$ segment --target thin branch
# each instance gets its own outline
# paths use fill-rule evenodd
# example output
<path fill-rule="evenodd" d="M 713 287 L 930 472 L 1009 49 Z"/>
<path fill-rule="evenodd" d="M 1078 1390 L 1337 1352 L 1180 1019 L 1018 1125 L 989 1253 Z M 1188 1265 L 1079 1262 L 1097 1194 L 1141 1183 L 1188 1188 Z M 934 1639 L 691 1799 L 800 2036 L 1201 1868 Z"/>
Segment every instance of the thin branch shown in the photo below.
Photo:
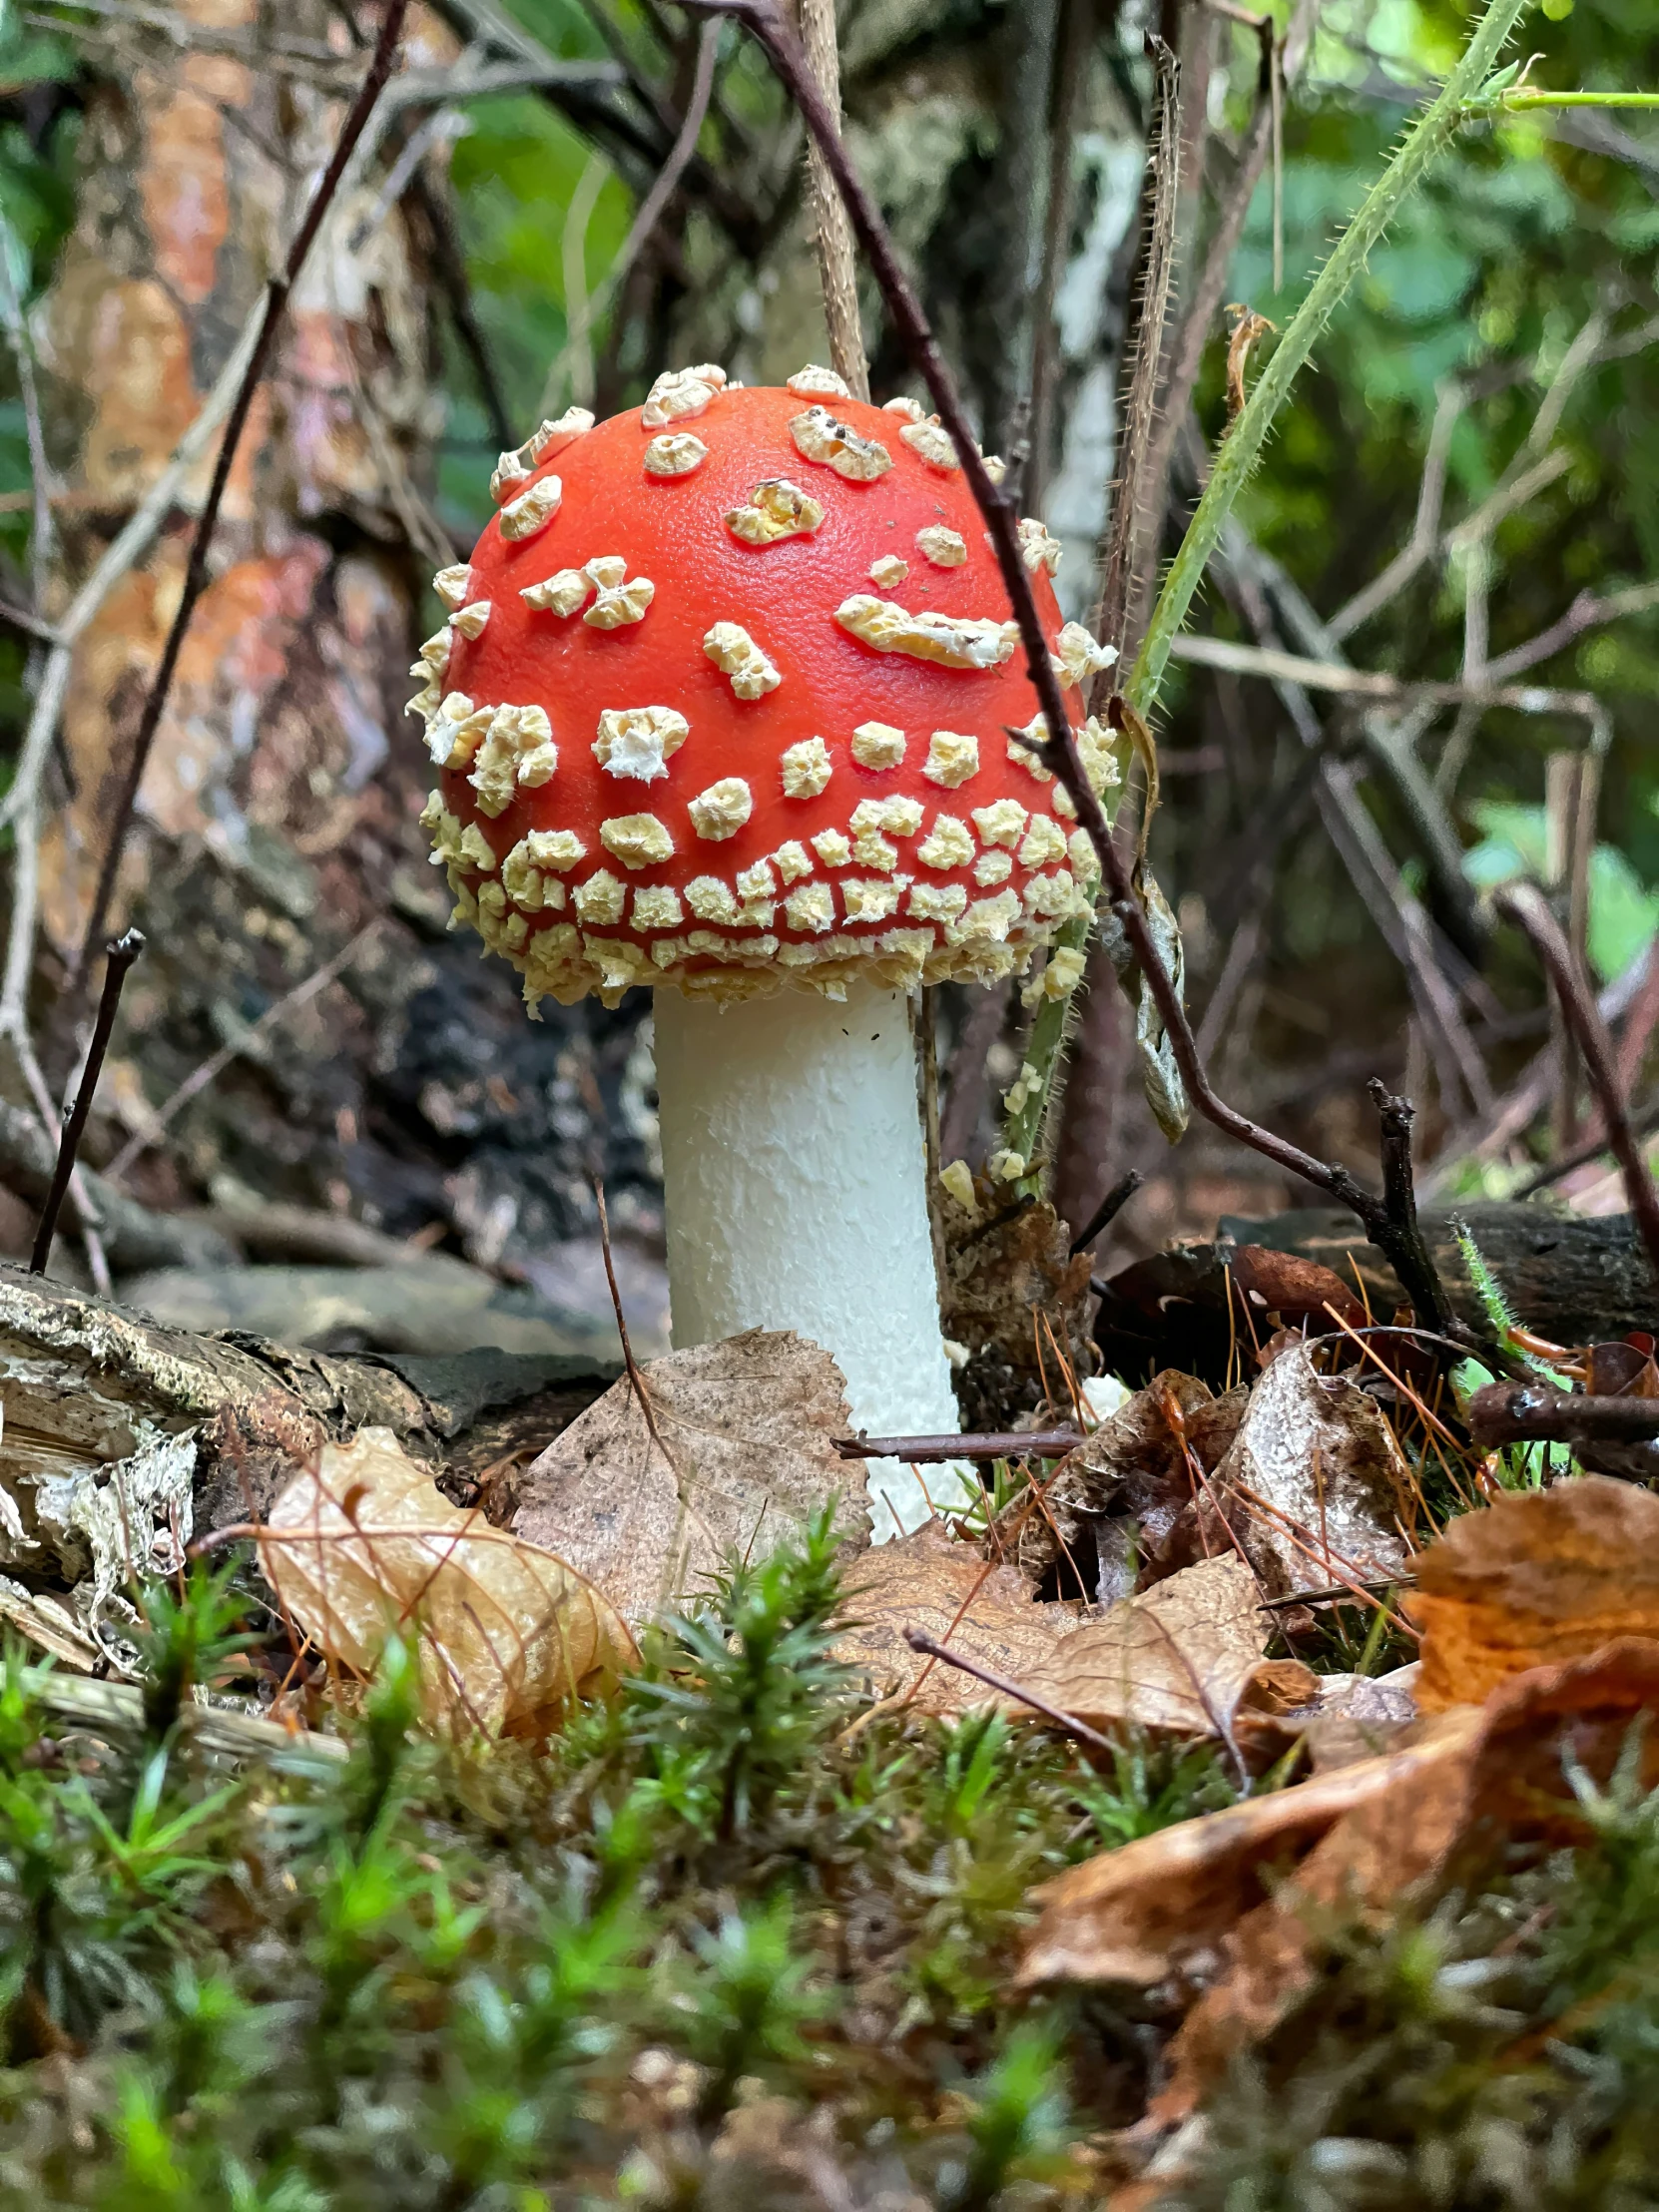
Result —
<path fill-rule="evenodd" d="M 1116 1750 L 1110 1740 L 1081 1720 L 1069 1714 L 1005 1676 L 947 1647 L 929 1634 L 911 1627 L 903 1630 L 904 1640 L 913 1651 L 962 1671 L 985 1686 L 1032 1709 L 1085 1744 L 1111 1758 Z"/>
<path fill-rule="evenodd" d="M 934 1463 L 963 1459 L 986 1461 L 1027 1456 L 1058 1460 L 1087 1440 L 1083 1433 L 1072 1428 L 968 1434 L 871 1437 L 860 1431 L 857 1436 L 831 1438 L 835 1450 L 842 1459 L 856 1460 L 891 1456 L 911 1464 Z"/>
<path fill-rule="evenodd" d="M 270 357 L 286 303 L 357 146 L 390 77 L 409 0 L 388 0 L 369 67 L 280 273 L 268 280 L 261 323 L 244 376 L 232 405 L 210 485 L 193 540 L 177 610 L 142 713 L 116 809 L 71 986 L 78 984 L 105 926 L 136 802 L 171 690 L 185 638 L 208 579 L 208 557 L 237 451 Z"/>
<path fill-rule="evenodd" d="M 1402 679 L 1382 672 L 1359 670 L 1274 649 L 1235 643 L 1207 636 L 1183 635 L 1172 642 L 1171 657 L 1191 664 L 1398 706 L 1469 704 L 1530 714 L 1558 713 L 1597 724 L 1605 712 L 1593 693 L 1550 687 Z"/>
<path fill-rule="evenodd" d="M 1541 891 L 1535 885 L 1523 884 L 1503 887 L 1494 894 L 1494 906 L 1526 933 L 1552 981 L 1565 1021 L 1579 1049 L 1606 1131 L 1606 1146 L 1618 1163 L 1632 1215 L 1655 1277 L 1659 1279 L 1659 1192 L 1632 1129 L 1618 1081 L 1612 1044 L 1594 998 L 1572 956 L 1567 940 Z"/>
<path fill-rule="evenodd" d="M 76 1098 L 65 1121 L 52 1180 L 39 1220 L 30 1265 L 30 1273 L 43 1276 L 47 1268 L 59 1218 L 91 1112 L 127 974 L 145 948 L 145 938 L 137 929 L 129 929 L 121 938 L 108 944 L 105 980 Z"/>
<path fill-rule="evenodd" d="M 1517 1441 L 1632 1443 L 1659 1439 L 1659 1398 L 1620 1395 L 1589 1395 L 1558 1390 L 1540 1382 L 1513 1384 L 1495 1382 L 1472 1394 L 1468 1409 L 1470 1431 L 1484 1450 Z"/>
<path fill-rule="evenodd" d="M 1130 1169 L 1110 1188 L 1084 1227 L 1074 1238 L 1069 1248 L 1070 1256 L 1074 1257 L 1093 1245 L 1147 1179 L 1139 1169 Z"/>
<path fill-rule="evenodd" d="M 465 258 L 447 206 L 427 178 L 417 172 L 410 181 L 410 198 L 423 217 L 431 245 L 433 273 L 444 295 L 457 338 L 471 366 L 493 442 L 503 450 L 513 445 L 513 432 L 494 363 L 474 305 Z"/>
<path fill-rule="evenodd" d="M 1488 681 L 1501 683 L 1558 654 L 1587 631 L 1659 606 L 1659 583 L 1632 586 L 1601 597 L 1582 592 L 1558 621 L 1532 638 L 1487 662 L 1486 674 Z"/>
<path fill-rule="evenodd" d="M 1434 551 L 1438 543 L 1451 437 L 1469 398 L 1465 386 L 1458 379 L 1448 379 L 1439 386 L 1421 477 L 1412 529 L 1406 544 L 1376 577 L 1327 620 L 1331 636 L 1342 641 L 1396 595 Z"/>

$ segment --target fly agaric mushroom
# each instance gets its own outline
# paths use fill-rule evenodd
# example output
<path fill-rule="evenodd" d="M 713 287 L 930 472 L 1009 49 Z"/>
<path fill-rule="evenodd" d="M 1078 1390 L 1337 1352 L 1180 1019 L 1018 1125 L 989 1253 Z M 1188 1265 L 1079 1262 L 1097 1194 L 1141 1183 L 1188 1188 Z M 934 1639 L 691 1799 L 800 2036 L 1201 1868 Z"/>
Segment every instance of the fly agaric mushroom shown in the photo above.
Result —
<path fill-rule="evenodd" d="M 707 365 L 661 376 L 644 407 L 600 424 L 576 408 L 501 460 L 492 485 L 501 508 L 467 561 L 436 577 L 451 618 L 414 664 L 428 747 L 440 777 L 423 816 L 464 921 L 521 971 L 528 1006 L 653 986 L 673 1322 L 678 1344 L 704 1343 L 751 1327 L 792 1328 L 825 1345 L 844 1371 L 855 1422 L 877 1433 L 949 1432 L 957 1423 L 936 1306 L 909 1002 L 919 984 L 956 978 L 987 985 L 1020 968 L 1091 897 L 1098 864 L 1064 791 L 1007 729 L 1042 727 L 1000 575 L 949 437 L 911 401 L 858 404 L 829 370 L 805 369 L 786 388 L 744 389 Z M 1038 522 L 1021 523 L 1019 539 L 1063 684 L 1073 692 L 1112 657 L 1060 612 L 1049 580 L 1059 551 Z M 1079 743 L 1102 789 L 1119 775 L 1106 734 L 1087 721 Z M 924 1505 L 910 1478 L 877 1470 L 872 1485 L 910 1522 Z M 1055 997 L 1075 987 L 1082 961 L 1058 953 L 1032 988 Z"/>

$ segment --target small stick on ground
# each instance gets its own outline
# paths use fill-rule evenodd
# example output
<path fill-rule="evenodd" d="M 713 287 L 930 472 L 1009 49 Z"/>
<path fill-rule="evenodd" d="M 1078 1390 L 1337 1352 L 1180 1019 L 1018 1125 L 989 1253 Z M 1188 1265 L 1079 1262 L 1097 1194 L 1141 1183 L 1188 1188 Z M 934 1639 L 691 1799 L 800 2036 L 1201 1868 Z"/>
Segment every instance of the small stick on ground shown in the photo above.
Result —
<path fill-rule="evenodd" d="M 45 1275 L 59 1218 L 91 1111 L 126 976 L 146 945 L 144 936 L 134 928 L 108 945 L 106 974 L 95 1023 L 76 1099 L 63 1127 L 54 1173 L 39 1221 L 30 1266 L 31 1274 Z"/>
<path fill-rule="evenodd" d="M 951 1666 L 996 1691 L 1027 1706 L 1110 1759 L 1116 1748 L 1107 1737 L 1010 1679 L 952 1650 L 924 1631 L 907 1627 L 903 1632 L 905 1643 L 915 1652 Z"/>
<path fill-rule="evenodd" d="M 1634 1443 L 1659 1440 L 1659 1399 L 1619 1395 L 1590 1395 L 1558 1390 L 1547 1384 L 1494 1382 L 1473 1393 L 1468 1406 L 1469 1430 L 1482 1450 L 1520 1441 Z"/>
<path fill-rule="evenodd" d="M 1493 900 L 1498 912 L 1514 922 L 1530 940 L 1552 983 L 1565 1021 L 1580 1050 L 1606 1133 L 1606 1145 L 1618 1163 L 1632 1215 L 1655 1277 L 1659 1280 L 1659 1194 L 1633 1131 L 1619 1082 L 1611 1041 L 1593 995 L 1571 954 L 1564 934 L 1541 891 L 1533 884 L 1518 884 L 1498 891 Z"/>
<path fill-rule="evenodd" d="M 1380 1116 L 1383 1199 L 1397 1243 L 1396 1271 L 1423 1328 L 1444 1335 L 1454 1319 L 1421 1231 L 1416 1206 L 1410 1132 L 1416 1108 L 1410 1098 L 1390 1093 L 1380 1078 L 1373 1078 L 1367 1087 Z M 1408 1276 L 1398 1266 L 1404 1259 L 1412 1270 Z"/>
<path fill-rule="evenodd" d="M 1145 1181 L 1145 1176 L 1139 1169 L 1131 1169 L 1113 1184 L 1082 1231 L 1075 1237 L 1069 1249 L 1070 1256 L 1074 1257 L 1092 1246 Z"/>
<path fill-rule="evenodd" d="M 1088 1440 L 1082 1432 L 1071 1428 L 955 1435 L 869 1437 L 861 1432 L 857 1436 L 832 1439 L 835 1450 L 842 1459 L 892 1457 L 916 1464 L 962 1459 L 982 1460 L 1033 1455 L 1057 1460 Z"/>

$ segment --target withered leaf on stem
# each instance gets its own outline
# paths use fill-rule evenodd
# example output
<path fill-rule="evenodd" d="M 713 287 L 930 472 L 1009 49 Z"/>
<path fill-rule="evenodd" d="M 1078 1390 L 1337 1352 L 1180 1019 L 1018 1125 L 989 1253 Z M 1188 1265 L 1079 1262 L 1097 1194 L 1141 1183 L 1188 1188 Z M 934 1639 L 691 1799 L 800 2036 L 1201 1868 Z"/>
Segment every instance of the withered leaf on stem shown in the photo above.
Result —
<path fill-rule="evenodd" d="M 1417 1587 L 1408 1610 L 1423 1633 L 1418 1700 L 1425 1712 L 1482 1699 L 1514 1674 L 1588 1655 L 1621 1636 L 1659 1637 L 1659 1498 L 1631 1484 L 1601 1475 L 1586 1475 L 1542 1491 L 1501 1495 L 1486 1510 L 1462 1515 L 1416 1561 Z"/>
<path fill-rule="evenodd" d="M 947 1538 L 934 1522 L 910 1535 L 870 1549 L 847 1571 L 845 1603 L 850 1623 L 834 1645 L 835 1656 L 859 1670 L 878 1696 L 903 1693 L 920 1684 L 911 1702 L 917 1712 L 951 1715 L 991 1700 L 996 1694 L 960 1671 L 914 1652 L 904 1641 L 905 1628 L 916 1628 L 1009 1679 L 1022 1682 L 1038 1671 L 1056 1644 L 1067 1616 L 1032 1602 L 1028 1586 L 1010 1568 L 990 1566 L 972 1545 Z"/>
<path fill-rule="evenodd" d="M 366 1427 L 347 1446 L 324 1445 L 317 1471 L 297 1474 L 276 1499 L 258 1539 L 261 1567 L 286 1609 L 331 1659 L 370 1676 L 389 1630 L 416 1637 L 423 1704 L 429 1721 L 521 1735 L 543 1734 L 572 1701 L 601 1694 L 638 1659 L 631 1634 L 609 1600 L 561 1557 L 491 1526 L 479 1511 L 459 1511 L 440 1495 L 426 1466 L 409 1458 L 388 1429 Z"/>
<path fill-rule="evenodd" d="M 1103 1732 L 1125 1725 L 1194 1737 L 1210 1737 L 1226 1731 L 1260 1666 L 1269 1629 L 1250 1570 L 1231 1552 L 1175 1574 L 1141 1595 L 1122 1600 L 1099 1619 L 1062 1637 L 1043 1663 L 1018 1679 L 1048 1702 Z M 1318 1679 L 1299 1667 L 1293 1684 L 1275 1683 L 1274 1690 L 1314 1696 Z"/>
<path fill-rule="evenodd" d="M 674 1599 L 704 1594 L 732 1555 L 768 1550 L 786 1539 L 832 1497 L 841 1497 L 849 1542 L 868 1541 L 861 1464 L 840 1460 L 830 1439 L 847 1432 L 849 1417 L 842 1377 L 828 1352 L 791 1332 L 752 1331 L 723 1342 L 672 1353 L 641 1369 L 662 1450 L 654 1439 L 630 1380 L 625 1376 L 551 1442 L 520 1477 L 515 1533 L 569 1557 L 637 1626 Z"/>

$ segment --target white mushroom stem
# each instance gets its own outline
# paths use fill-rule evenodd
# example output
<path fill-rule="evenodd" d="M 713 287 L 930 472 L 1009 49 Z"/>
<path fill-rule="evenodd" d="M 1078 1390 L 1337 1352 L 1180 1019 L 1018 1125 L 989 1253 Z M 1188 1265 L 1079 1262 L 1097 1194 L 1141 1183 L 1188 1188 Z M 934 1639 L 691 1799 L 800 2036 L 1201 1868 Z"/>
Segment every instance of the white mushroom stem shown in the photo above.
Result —
<path fill-rule="evenodd" d="M 912 1029 L 906 997 L 891 989 L 854 984 L 842 1005 L 798 990 L 720 1007 L 664 988 L 656 994 L 655 1030 L 674 1344 L 710 1343 L 751 1328 L 792 1329 L 828 1349 L 845 1377 L 853 1426 L 875 1434 L 955 1433 L 959 1424 L 941 1333 L 931 1247 Z M 926 1492 L 909 1468 L 885 1459 L 867 1463 L 876 1537 L 920 1524 L 933 1502 L 957 1504 L 965 1495 L 959 1475 L 943 1465 L 923 1469 Z"/>

